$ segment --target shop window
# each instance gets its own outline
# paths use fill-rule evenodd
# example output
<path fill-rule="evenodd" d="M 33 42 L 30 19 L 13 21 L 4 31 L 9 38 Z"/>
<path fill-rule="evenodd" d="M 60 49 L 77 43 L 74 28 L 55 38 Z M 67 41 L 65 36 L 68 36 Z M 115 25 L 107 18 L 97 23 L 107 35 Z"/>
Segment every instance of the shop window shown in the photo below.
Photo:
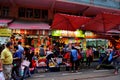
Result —
<path fill-rule="evenodd" d="M 19 8 L 18 13 L 19 18 L 20 17 L 33 18 L 37 18 L 48 19 L 48 10 L 43 10 L 30 8 Z"/>
<path fill-rule="evenodd" d="M 34 18 L 40 18 L 40 11 L 41 13 L 40 9 L 34 9 Z"/>
<path fill-rule="evenodd" d="M 1 16 L 7 17 L 8 15 L 9 17 L 9 7 L 2 7 Z"/>
<path fill-rule="evenodd" d="M 33 9 L 29 8 L 27 8 L 26 13 L 26 17 L 28 18 L 32 18 L 33 16 Z"/>
<path fill-rule="evenodd" d="M 42 18 L 47 19 L 48 17 L 48 10 L 42 10 Z"/>
<path fill-rule="evenodd" d="M 19 8 L 18 15 L 20 17 L 25 17 L 25 15 L 26 9 L 24 8 Z"/>

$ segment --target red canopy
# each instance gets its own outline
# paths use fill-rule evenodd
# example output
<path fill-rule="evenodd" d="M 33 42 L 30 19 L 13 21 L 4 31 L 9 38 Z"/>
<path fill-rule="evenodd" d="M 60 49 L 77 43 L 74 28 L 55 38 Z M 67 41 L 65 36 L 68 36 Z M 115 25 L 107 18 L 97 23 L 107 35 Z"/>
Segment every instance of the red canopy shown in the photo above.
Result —
<path fill-rule="evenodd" d="M 90 18 L 85 17 L 81 16 L 77 16 L 64 14 L 58 14 L 60 13 L 56 14 L 55 14 L 52 26 L 51 27 L 52 29 L 63 30 L 67 30 L 76 31 L 74 30 L 79 29 L 80 25 L 81 26 L 90 20 Z"/>
<path fill-rule="evenodd" d="M 24 22 L 26 21 L 22 22 L 24 21 L 20 22 L 21 21 L 18 22 L 16 21 L 12 23 L 9 25 L 9 28 L 14 29 L 31 29 L 38 30 L 36 29 L 41 30 L 39 29 L 45 30 L 49 30 L 50 28 L 50 27 L 47 23 L 35 22 Z"/>
<path fill-rule="evenodd" d="M 98 14 L 95 18 L 90 21 L 83 27 L 81 27 L 81 29 L 88 30 L 96 32 L 105 32 L 112 29 L 118 25 L 120 24 L 120 15 L 116 14 L 106 13 L 100 13 L 102 14 Z"/>
<path fill-rule="evenodd" d="M 12 19 L 0 19 L 0 26 L 7 26 L 11 21 L 12 23 Z"/>
<path fill-rule="evenodd" d="M 3 24 L 7 24 L 13 21 L 11 20 L 13 19 L 0 19 L 0 23 Z"/>

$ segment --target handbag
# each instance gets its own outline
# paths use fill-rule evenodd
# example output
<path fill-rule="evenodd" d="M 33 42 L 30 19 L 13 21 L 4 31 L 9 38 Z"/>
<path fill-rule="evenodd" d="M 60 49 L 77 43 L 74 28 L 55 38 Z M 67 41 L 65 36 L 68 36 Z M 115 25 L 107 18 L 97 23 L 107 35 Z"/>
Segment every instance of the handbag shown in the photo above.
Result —
<path fill-rule="evenodd" d="M 30 63 L 28 60 L 23 60 L 22 63 L 23 66 L 29 67 Z"/>
<path fill-rule="evenodd" d="M 112 53 L 110 53 L 108 60 L 108 61 L 112 61 L 113 57 Z"/>

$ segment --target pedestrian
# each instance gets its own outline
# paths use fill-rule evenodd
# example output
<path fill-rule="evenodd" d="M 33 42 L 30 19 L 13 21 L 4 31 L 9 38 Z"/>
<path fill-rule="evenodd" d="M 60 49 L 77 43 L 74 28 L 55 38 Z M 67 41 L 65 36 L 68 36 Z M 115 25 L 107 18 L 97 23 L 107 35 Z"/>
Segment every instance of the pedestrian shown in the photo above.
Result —
<path fill-rule="evenodd" d="M 117 49 L 113 57 L 113 60 L 115 68 L 114 74 L 118 74 L 118 71 L 120 67 L 120 51 L 118 50 Z"/>
<path fill-rule="evenodd" d="M 32 58 L 34 54 L 32 54 L 30 53 L 30 49 L 26 47 L 24 49 L 25 53 L 24 51 L 24 60 L 22 61 L 26 60 L 24 61 L 31 62 L 32 62 Z M 31 74 L 29 69 L 30 67 L 30 65 L 25 66 L 27 65 L 22 65 L 23 69 L 22 80 L 23 80 L 27 77 L 31 77 Z M 22 62 L 22 63 L 23 63 L 23 62 Z"/>
<path fill-rule="evenodd" d="M 70 55 L 72 66 L 72 73 L 74 70 L 74 68 L 77 73 L 78 71 L 77 72 L 78 69 L 78 64 L 79 66 L 78 62 L 79 64 L 78 59 L 78 51 L 72 46 L 71 54 Z"/>
<path fill-rule="evenodd" d="M 85 53 L 83 49 L 83 48 L 80 49 L 81 59 L 81 64 L 85 63 L 84 62 L 84 53 Z"/>
<path fill-rule="evenodd" d="M 106 52 L 104 48 L 102 47 L 100 51 L 100 56 L 99 63 L 101 64 L 104 59 L 106 56 Z"/>
<path fill-rule="evenodd" d="M 20 51 L 19 53 L 18 46 L 14 46 L 14 50 L 15 52 L 13 56 L 13 65 L 12 72 L 12 76 L 15 80 L 15 78 L 20 76 L 19 72 L 21 64 L 22 59 L 22 55 Z M 16 77 L 14 73 L 14 71 L 16 73 Z"/>
<path fill-rule="evenodd" d="M 49 70 L 49 62 L 53 57 L 54 59 L 54 55 L 52 49 L 47 49 L 46 53 L 46 57 L 47 61 L 46 62 L 47 66 L 47 70 Z"/>
<path fill-rule="evenodd" d="M 86 52 L 86 65 L 90 67 L 90 65 L 93 59 L 93 52 L 91 47 L 89 46 L 88 45 Z"/>
<path fill-rule="evenodd" d="M 6 48 L 2 51 L 1 56 L 1 57 L 3 64 L 3 71 L 5 78 L 5 80 L 10 80 L 11 78 L 12 65 L 13 61 L 13 57 L 11 51 L 11 50 L 13 47 L 13 46 L 11 42 L 9 42 L 6 44 Z"/>
<path fill-rule="evenodd" d="M 39 50 L 40 54 L 39 52 L 40 56 L 41 57 L 45 56 L 45 52 L 44 45 L 41 45 L 40 48 L 40 52 Z"/>
<path fill-rule="evenodd" d="M 22 55 L 24 53 L 24 49 L 21 44 L 22 44 L 20 40 L 18 43 L 18 50 Z"/>

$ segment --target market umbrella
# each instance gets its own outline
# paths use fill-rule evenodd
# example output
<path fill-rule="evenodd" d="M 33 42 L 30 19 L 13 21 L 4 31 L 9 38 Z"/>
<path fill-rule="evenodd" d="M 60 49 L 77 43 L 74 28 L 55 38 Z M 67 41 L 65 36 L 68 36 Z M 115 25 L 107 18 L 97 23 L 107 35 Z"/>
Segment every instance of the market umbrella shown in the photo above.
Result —
<path fill-rule="evenodd" d="M 90 18 L 81 16 L 77 16 L 64 14 L 57 13 L 56 15 L 55 13 L 54 19 L 52 24 L 51 29 L 60 30 L 67 30 L 74 31 L 78 29 L 79 29 L 80 26 L 84 24 L 88 21 L 90 20 Z"/>
<path fill-rule="evenodd" d="M 82 27 L 80 27 L 80 29 L 93 31 L 98 33 L 101 32 L 99 33 L 104 33 L 112 29 L 118 25 L 120 25 L 120 15 L 116 14 L 108 13 L 100 13 L 102 14 L 98 14 L 95 18 L 91 19 L 92 20 L 87 23 Z"/>

